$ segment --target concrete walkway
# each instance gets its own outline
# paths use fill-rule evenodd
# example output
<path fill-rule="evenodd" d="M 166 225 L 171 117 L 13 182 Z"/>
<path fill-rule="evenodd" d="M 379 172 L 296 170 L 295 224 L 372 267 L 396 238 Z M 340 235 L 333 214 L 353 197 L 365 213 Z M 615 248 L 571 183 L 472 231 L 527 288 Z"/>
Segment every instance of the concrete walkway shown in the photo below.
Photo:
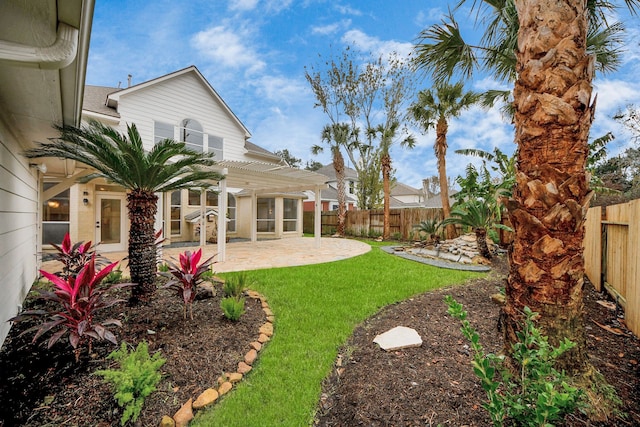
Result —
<path fill-rule="evenodd" d="M 232 242 L 226 244 L 226 261 L 213 264 L 213 270 L 217 273 L 279 267 L 286 267 L 337 261 L 366 253 L 371 249 L 370 245 L 356 240 L 337 238 L 322 238 L 320 248 L 315 248 L 315 239 L 311 237 L 303 237 L 299 238 L 289 238 L 251 242 Z M 163 248 L 162 259 L 178 258 L 178 254 L 187 250 L 197 251 L 199 246 L 189 247 Z M 217 244 L 208 244 L 203 251 L 203 260 L 217 253 Z M 126 252 L 103 253 L 110 261 L 118 261 L 127 256 Z M 43 263 L 42 269 L 53 272 L 59 266 L 55 260 Z M 127 274 L 125 261 L 120 267 Z"/>

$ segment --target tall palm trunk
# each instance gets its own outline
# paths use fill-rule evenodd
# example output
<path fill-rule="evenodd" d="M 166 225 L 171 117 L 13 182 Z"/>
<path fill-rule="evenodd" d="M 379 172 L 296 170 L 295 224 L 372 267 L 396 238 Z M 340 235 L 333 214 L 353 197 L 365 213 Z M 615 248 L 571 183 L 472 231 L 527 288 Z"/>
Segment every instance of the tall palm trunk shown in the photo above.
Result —
<path fill-rule="evenodd" d="M 134 259 L 138 261 L 129 264 L 131 279 L 137 286 L 132 287 L 131 298 L 131 303 L 148 302 L 156 290 L 155 280 L 156 276 L 156 251 L 154 231 L 155 216 L 157 211 L 157 204 L 158 198 L 153 192 L 141 190 L 133 190 L 127 195 L 130 226 L 128 251 L 130 259 Z"/>
<path fill-rule="evenodd" d="M 391 158 L 389 153 L 384 153 L 381 158 L 381 168 L 383 180 L 383 195 L 384 199 L 383 214 L 383 234 L 382 236 L 384 240 L 388 240 L 390 237 L 390 185 L 391 163 Z"/>
<path fill-rule="evenodd" d="M 445 118 L 441 116 L 438 120 L 436 126 L 436 140 L 434 148 L 438 165 L 438 171 L 440 187 L 441 200 L 443 212 L 443 216 L 445 219 L 451 217 L 451 210 L 449 201 L 448 182 L 446 170 L 446 161 L 447 141 L 446 137 L 448 129 L 448 124 Z M 456 236 L 455 226 L 452 224 L 446 225 L 446 238 L 450 239 Z"/>
<path fill-rule="evenodd" d="M 492 255 L 488 247 L 487 240 L 486 241 L 487 235 L 487 230 L 484 228 L 478 227 L 473 230 L 476 236 L 476 241 L 479 252 L 481 256 L 490 260 L 492 259 Z"/>
<path fill-rule="evenodd" d="M 510 271 L 506 290 L 505 333 L 507 347 L 516 340 L 516 332 L 523 308 L 527 306 L 541 314 L 539 325 L 555 346 L 566 337 L 579 344 L 564 356 L 559 366 L 571 373 L 586 373 L 589 367 L 586 350 L 582 313 L 584 264 L 582 246 L 584 231 L 583 223 L 590 197 L 585 169 L 588 135 L 593 113 L 590 103 L 593 62 L 586 52 L 586 2 L 581 0 L 529 0 L 516 2 L 520 28 L 517 57 L 518 78 L 514 88 L 516 136 L 518 146 L 517 179 L 512 200 L 507 204 L 515 233 L 515 239 L 510 254 Z"/>
<path fill-rule="evenodd" d="M 338 204 L 338 213 L 336 235 L 344 238 L 345 233 L 346 211 L 346 199 L 345 176 L 345 170 L 344 159 L 338 147 L 333 150 L 333 161 L 337 182 Z"/>

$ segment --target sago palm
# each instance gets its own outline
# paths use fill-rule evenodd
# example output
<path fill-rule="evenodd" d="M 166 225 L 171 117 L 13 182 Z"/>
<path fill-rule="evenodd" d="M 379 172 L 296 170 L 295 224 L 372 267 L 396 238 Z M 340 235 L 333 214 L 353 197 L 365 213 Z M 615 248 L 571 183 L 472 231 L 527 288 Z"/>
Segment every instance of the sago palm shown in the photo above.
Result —
<path fill-rule="evenodd" d="M 448 146 L 447 142 L 448 122 L 479 101 L 480 95 L 471 91 L 465 92 L 463 83 L 459 82 L 455 84 L 444 83 L 436 85 L 433 90 L 424 90 L 419 92 L 417 101 L 409 107 L 409 116 L 420 126 L 424 133 L 435 127 L 436 137 L 434 149 L 437 160 L 440 185 L 440 192 L 444 218 L 448 218 L 451 213 L 449 200 L 448 183 L 446 168 L 446 153 Z M 447 238 L 455 237 L 455 229 L 452 225 L 447 230 Z"/>
<path fill-rule="evenodd" d="M 157 210 L 158 193 L 187 188 L 206 188 L 222 178 L 220 174 L 206 168 L 215 164 L 212 153 L 198 153 L 188 149 L 184 143 L 168 139 L 160 141 L 147 152 L 144 148 L 143 142 L 135 124 L 127 125 L 127 133 L 121 133 L 109 126 L 96 121 L 90 121 L 82 127 L 56 126 L 62 135 L 45 143 L 37 143 L 36 147 L 26 152 L 25 156 L 30 158 L 54 157 L 74 160 L 96 171 L 84 178 L 84 182 L 100 178 L 121 186 L 127 190 L 127 205 L 130 225 L 128 249 L 131 280 L 138 285 L 132 288 L 131 303 L 148 301 L 155 291 L 156 263 L 156 250 L 154 232 L 154 223 Z"/>

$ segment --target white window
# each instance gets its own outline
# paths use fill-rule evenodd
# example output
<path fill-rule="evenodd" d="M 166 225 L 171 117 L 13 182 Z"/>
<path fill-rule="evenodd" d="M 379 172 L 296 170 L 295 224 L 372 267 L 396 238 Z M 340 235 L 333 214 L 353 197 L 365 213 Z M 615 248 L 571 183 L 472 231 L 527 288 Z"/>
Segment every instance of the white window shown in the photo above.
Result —
<path fill-rule="evenodd" d="M 154 145 L 161 141 L 165 139 L 174 139 L 174 126 L 171 124 L 156 121 L 154 124 Z"/>
<path fill-rule="evenodd" d="M 175 191 L 171 192 L 170 223 L 170 229 L 171 235 L 181 235 L 181 224 L 182 220 L 181 215 L 181 193 L 180 189 Z"/>
<path fill-rule="evenodd" d="M 215 154 L 214 158 L 217 162 L 223 160 L 223 138 L 215 136 L 208 134 L 208 152 L 212 152 Z"/>
<path fill-rule="evenodd" d="M 275 198 L 257 198 L 257 232 L 275 232 Z"/>
<path fill-rule="evenodd" d="M 202 126 L 195 120 L 191 119 L 184 119 L 181 123 L 180 129 L 179 136 L 181 142 L 185 142 L 187 148 L 197 152 L 204 152 L 204 135 Z"/>
<path fill-rule="evenodd" d="M 59 193 L 50 199 L 45 201 L 43 205 L 43 223 L 42 244 L 47 245 L 53 243 L 60 244 L 64 238 L 65 234 L 69 232 L 70 216 L 69 210 L 70 206 L 70 191 L 68 189 Z M 44 183 L 42 188 L 46 191 L 59 183 Z"/>
<path fill-rule="evenodd" d="M 285 198 L 283 201 L 283 232 L 292 232 L 297 231 L 298 215 L 298 199 L 289 199 Z"/>

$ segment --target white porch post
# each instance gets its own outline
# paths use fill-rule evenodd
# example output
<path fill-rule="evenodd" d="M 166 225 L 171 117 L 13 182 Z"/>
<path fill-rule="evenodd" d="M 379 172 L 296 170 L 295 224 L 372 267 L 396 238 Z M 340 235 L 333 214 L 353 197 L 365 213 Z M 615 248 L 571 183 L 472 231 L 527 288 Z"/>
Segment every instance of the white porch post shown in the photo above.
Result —
<path fill-rule="evenodd" d="M 218 210 L 217 233 L 218 262 L 224 262 L 226 257 L 226 241 L 227 219 L 227 181 L 226 178 L 219 181 L 218 185 L 219 189 L 218 200 Z M 224 167 L 222 174 L 226 177 L 228 173 L 228 169 Z"/>
<path fill-rule="evenodd" d="M 205 216 L 206 212 L 206 189 L 201 188 L 200 199 L 200 232 L 199 241 L 200 247 L 204 248 L 206 245 L 206 220 Z"/>
<path fill-rule="evenodd" d="M 314 196 L 315 200 L 314 231 L 314 239 L 315 247 L 319 248 L 321 245 L 321 190 L 320 186 L 315 186 L 315 194 Z"/>
<path fill-rule="evenodd" d="M 250 227 L 251 242 L 257 242 L 257 199 L 255 190 L 251 190 L 251 229 Z"/>

